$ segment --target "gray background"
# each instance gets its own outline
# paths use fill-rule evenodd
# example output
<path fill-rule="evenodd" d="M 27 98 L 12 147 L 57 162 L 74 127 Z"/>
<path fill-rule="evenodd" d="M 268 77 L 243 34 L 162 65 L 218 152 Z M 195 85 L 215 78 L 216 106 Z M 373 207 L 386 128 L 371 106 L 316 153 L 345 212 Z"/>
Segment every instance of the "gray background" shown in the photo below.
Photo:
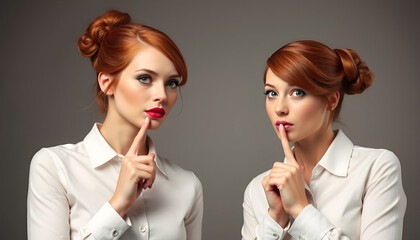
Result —
<path fill-rule="evenodd" d="M 203 183 L 205 203 L 203 239 L 240 239 L 243 191 L 252 178 L 283 158 L 280 143 L 270 124 L 265 112 L 262 77 L 266 59 L 271 53 L 288 42 L 303 39 L 319 40 L 334 48 L 351 48 L 357 51 L 376 75 L 374 85 L 364 94 L 345 98 L 339 127 L 358 145 L 390 149 L 399 156 L 402 167 L 404 187 L 408 200 L 404 229 L 404 239 L 413 239 L 420 235 L 418 179 L 420 149 L 417 145 L 419 132 L 419 43 L 419 4 L 414 1 L 232 1 L 118 1 L 80 0 L 34 1 L 16 0 L 2 3 L 0 14 L 0 64 L 1 156 L 1 239 L 26 239 L 26 201 L 29 164 L 33 154 L 42 147 L 81 141 L 93 123 L 102 119 L 93 100 L 92 92 L 95 75 L 88 60 L 78 54 L 76 42 L 90 21 L 108 9 L 115 8 L 130 13 L 134 20 L 152 26 L 165 32 L 178 44 L 186 59 L 190 76 L 188 84 L 182 88 L 183 101 L 179 100 L 167 121 L 159 131 L 151 133 L 160 153 L 183 167 L 194 171 Z"/>

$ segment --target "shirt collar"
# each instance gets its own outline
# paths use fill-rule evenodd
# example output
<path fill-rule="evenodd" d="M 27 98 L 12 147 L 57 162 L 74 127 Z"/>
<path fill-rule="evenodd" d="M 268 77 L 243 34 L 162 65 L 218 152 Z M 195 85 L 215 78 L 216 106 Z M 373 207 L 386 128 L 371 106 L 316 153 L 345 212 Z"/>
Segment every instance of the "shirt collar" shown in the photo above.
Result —
<path fill-rule="evenodd" d="M 96 168 L 106 163 L 114 158 L 118 156 L 120 159 L 124 157 L 123 155 L 117 153 L 107 142 L 99 131 L 100 123 L 95 123 L 91 130 L 84 139 L 84 144 L 93 168 Z M 149 153 L 154 153 L 156 157 L 155 156 L 155 161 L 158 168 L 166 177 L 167 175 L 163 163 L 160 159 L 156 152 L 155 147 L 150 137 L 147 135 L 147 142 L 149 149 Z"/>
<path fill-rule="evenodd" d="M 318 164 L 324 168 L 328 171 L 335 175 L 343 177 L 347 176 L 348 169 L 350 160 L 354 146 L 350 139 L 339 129 L 335 138 Z"/>

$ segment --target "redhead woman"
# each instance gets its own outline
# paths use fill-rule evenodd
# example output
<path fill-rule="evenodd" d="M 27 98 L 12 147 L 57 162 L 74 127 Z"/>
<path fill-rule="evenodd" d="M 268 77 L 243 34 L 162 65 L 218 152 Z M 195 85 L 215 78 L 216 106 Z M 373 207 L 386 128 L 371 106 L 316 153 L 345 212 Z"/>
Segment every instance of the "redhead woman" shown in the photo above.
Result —
<path fill-rule="evenodd" d="M 275 162 L 272 168 L 254 178 L 245 189 L 243 208 L 244 212 L 244 224 L 242 228 L 242 238 L 246 240 L 255 239 L 341 239 L 370 239 L 402 239 L 403 219 L 406 207 L 406 198 L 402 185 L 400 163 L 395 154 L 385 149 L 376 149 L 357 146 L 340 130 L 333 130 L 332 123 L 339 116 L 344 94 L 360 94 L 372 84 L 373 74 L 355 51 L 348 49 L 331 49 L 322 43 L 307 40 L 290 43 L 279 49 L 268 59 L 264 79 L 266 98 L 266 111 L 273 127 L 281 143 L 285 158 L 283 162 Z M 293 149 L 288 144 L 293 142 Z"/>
<path fill-rule="evenodd" d="M 203 199 L 201 183 L 194 173 L 184 170 L 157 154 L 153 142 L 147 135 L 147 130 L 157 130 L 167 118 L 178 97 L 178 87 L 187 83 L 187 71 L 183 57 L 177 46 L 167 35 L 153 28 L 132 22 L 128 14 L 112 10 L 92 21 L 78 41 L 78 47 L 81 54 L 90 59 L 97 76 L 96 100 L 106 115 L 103 124 L 95 123 L 92 129 L 81 142 L 74 144 L 66 144 L 42 149 L 36 153 L 31 162 L 28 195 L 28 239 L 145 239 L 156 240 L 179 239 L 201 239 L 201 229 L 203 209 Z"/>

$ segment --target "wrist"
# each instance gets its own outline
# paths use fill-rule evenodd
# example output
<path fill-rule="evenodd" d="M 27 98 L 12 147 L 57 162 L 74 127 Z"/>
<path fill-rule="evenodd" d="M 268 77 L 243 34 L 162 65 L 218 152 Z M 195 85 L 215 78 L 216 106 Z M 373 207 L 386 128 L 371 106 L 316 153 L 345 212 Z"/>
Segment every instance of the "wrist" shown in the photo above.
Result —
<path fill-rule="evenodd" d="M 292 219 L 296 219 L 304 208 L 308 205 L 310 204 L 307 202 L 305 202 L 305 203 L 298 206 L 292 211 L 290 211 L 290 215 L 294 218 Z"/>
<path fill-rule="evenodd" d="M 125 207 L 124 204 L 119 204 L 119 203 L 116 199 L 112 198 L 109 201 L 109 203 L 114 210 L 123 218 L 124 218 L 128 209 L 128 208 Z"/>
<path fill-rule="evenodd" d="M 285 228 L 289 220 L 289 216 L 284 210 L 278 211 L 274 210 L 270 208 L 269 207 L 268 213 L 270 217 L 274 220 L 283 228 Z"/>

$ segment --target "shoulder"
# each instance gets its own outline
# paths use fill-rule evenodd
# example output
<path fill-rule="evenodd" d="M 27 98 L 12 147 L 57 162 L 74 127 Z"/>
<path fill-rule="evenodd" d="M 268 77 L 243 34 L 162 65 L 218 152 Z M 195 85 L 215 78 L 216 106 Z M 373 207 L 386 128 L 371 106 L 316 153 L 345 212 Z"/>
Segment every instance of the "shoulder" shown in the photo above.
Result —
<path fill-rule="evenodd" d="M 354 146 L 352 157 L 351 168 L 360 170 L 359 173 L 364 172 L 366 173 L 367 180 L 368 182 L 368 186 L 379 181 L 387 179 L 401 179 L 401 167 L 399 159 L 392 151 L 385 149 L 379 149 L 356 146 Z"/>
<path fill-rule="evenodd" d="M 251 180 L 247 186 L 245 190 L 244 197 L 247 198 L 251 199 L 260 196 L 262 192 L 264 197 L 265 197 L 264 192 L 262 185 L 262 181 L 264 177 L 268 175 L 270 173 L 271 169 L 268 170 L 258 175 Z"/>
<path fill-rule="evenodd" d="M 174 183 L 178 183 L 178 182 L 183 185 L 190 185 L 199 191 L 202 189 L 202 185 L 200 180 L 199 179 L 195 174 L 193 171 L 187 170 L 159 155 L 159 159 L 169 180 Z"/>
<path fill-rule="evenodd" d="M 258 186 L 262 185 L 262 181 L 264 177 L 268 175 L 270 173 L 271 169 L 267 170 L 265 172 L 261 173 L 255 177 L 251 180 L 247 187 L 248 190 L 248 188 L 252 189 L 256 187 L 260 187 Z"/>
<path fill-rule="evenodd" d="M 79 146 L 80 148 L 80 143 L 76 144 L 67 144 L 59 145 L 51 147 L 42 148 L 35 153 L 31 161 L 30 167 L 31 171 L 41 168 L 46 169 L 57 169 L 67 159 L 71 156 L 73 156 L 80 151 Z"/>
<path fill-rule="evenodd" d="M 378 149 L 358 146 L 354 146 L 352 157 L 353 159 L 364 162 L 365 164 L 369 164 L 371 167 L 390 166 L 399 167 L 400 163 L 398 158 L 392 151 L 385 149 Z"/>

